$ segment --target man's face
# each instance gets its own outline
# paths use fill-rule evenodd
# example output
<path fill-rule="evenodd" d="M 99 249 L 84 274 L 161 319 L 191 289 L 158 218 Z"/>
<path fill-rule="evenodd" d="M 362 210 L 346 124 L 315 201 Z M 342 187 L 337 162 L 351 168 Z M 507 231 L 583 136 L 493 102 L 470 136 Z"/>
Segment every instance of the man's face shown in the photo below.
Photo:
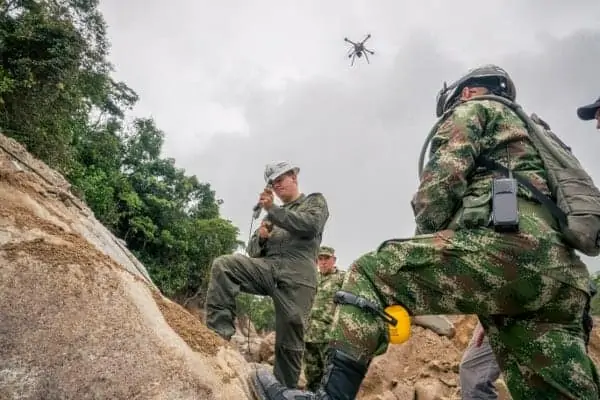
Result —
<path fill-rule="evenodd" d="M 467 100 L 475 96 L 479 96 L 489 94 L 489 90 L 487 88 L 483 87 L 464 87 L 461 93 L 461 100 Z"/>
<path fill-rule="evenodd" d="M 335 266 L 336 258 L 335 256 L 331 256 L 323 254 L 318 256 L 318 266 L 321 273 L 324 273 L 331 272 Z"/>
<path fill-rule="evenodd" d="M 272 186 L 275 193 L 283 202 L 291 198 L 296 194 L 297 188 L 297 176 L 292 172 L 288 172 L 278 177 L 272 182 Z"/>
<path fill-rule="evenodd" d="M 600 108 L 597 110 L 596 111 L 595 118 L 597 123 L 596 127 L 599 131 L 600 129 Z"/>

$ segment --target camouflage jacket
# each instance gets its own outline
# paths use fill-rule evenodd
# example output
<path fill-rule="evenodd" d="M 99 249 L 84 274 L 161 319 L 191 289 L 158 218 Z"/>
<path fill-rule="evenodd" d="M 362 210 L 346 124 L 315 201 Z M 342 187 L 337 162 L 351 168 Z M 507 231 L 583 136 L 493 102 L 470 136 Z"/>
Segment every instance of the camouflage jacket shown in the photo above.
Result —
<path fill-rule="evenodd" d="M 545 194 L 550 194 L 547 182 L 547 175 L 541 158 L 530 140 L 526 126 L 516 113 L 501 103 L 488 100 L 479 100 L 475 99 L 459 104 L 444 116 L 432 140 L 429 160 L 424 169 L 418 189 L 411 202 L 415 217 L 417 234 L 427 234 L 446 229 L 476 228 L 489 225 L 491 211 L 491 184 L 493 176 L 500 176 L 498 172 L 489 171 L 477 164 L 476 159 L 482 155 L 512 169 L 529 180 L 535 187 Z M 548 275 L 588 292 L 587 273 L 579 265 L 569 268 L 556 267 L 547 271 Z M 519 185 L 518 194 L 520 198 L 537 202 L 529 190 Z M 557 231 L 555 243 L 560 244 L 560 237 Z"/>
<path fill-rule="evenodd" d="M 247 248 L 247 253 L 252 257 L 262 257 L 273 266 L 275 279 L 317 288 L 317 271 L 316 260 L 324 229 L 329 216 L 328 206 L 325 198 L 320 192 L 307 195 L 302 194 L 297 200 L 281 206 L 275 205 L 269 210 L 265 219 L 273 224 L 273 229 L 269 238 L 262 242 L 258 236 L 258 229 L 253 233 Z"/>
<path fill-rule="evenodd" d="M 333 317 L 335 306 L 333 302 L 333 296 L 336 291 L 340 290 L 345 276 L 344 272 L 336 268 L 333 273 L 325 274 L 319 274 L 319 280 L 317 292 L 310 316 L 310 324 L 305 337 L 305 342 L 328 342 L 326 335 L 331 329 L 331 325 L 333 321 Z"/>

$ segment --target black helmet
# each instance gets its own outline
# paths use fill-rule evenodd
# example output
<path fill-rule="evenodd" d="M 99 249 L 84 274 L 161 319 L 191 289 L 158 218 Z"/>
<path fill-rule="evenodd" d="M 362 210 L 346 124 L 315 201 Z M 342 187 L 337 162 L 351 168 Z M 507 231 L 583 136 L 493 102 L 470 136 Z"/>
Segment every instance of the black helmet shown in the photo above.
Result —
<path fill-rule="evenodd" d="M 444 82 L 443 86 L 437 96 L 436 114 L 438 118 L 455 103 L 464 87 L 469 85 L 474 84 L 488 88 L 493 94 L 507 98 L 514 102 L 516 98 L 516 88 L 508 73 L 503 69 L 498 66 L 491 64 L 487 64 L 470 70 L 461 78 L 449 86 Z"/>

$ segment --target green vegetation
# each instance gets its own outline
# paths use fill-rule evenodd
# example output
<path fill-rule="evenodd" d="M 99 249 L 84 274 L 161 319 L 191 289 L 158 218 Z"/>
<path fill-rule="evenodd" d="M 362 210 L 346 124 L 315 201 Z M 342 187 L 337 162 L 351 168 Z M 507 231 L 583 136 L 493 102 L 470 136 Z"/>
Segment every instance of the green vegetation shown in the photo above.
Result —
<path fill-rule="evenodd" d="M 197 294 L 196 298 L 202 299 L 211 260 L 218 255 L 234 252 L 240 244 L 237 239 L 238 229 L 218 214 L 220 202 L 208 183 L 203 183 L 176 166 L 173 159 L 161 157 L 164 135 L 151 119 L 138 119 L 126 124 L 125 114 L 138 100 L 137 94 L 124 83 L 111 79 L 112 67 L 107 60 L 109 46 L 104 19 L 97 8 L 99 0 L 0 0 L 0 131 L 22 143 L 31 153 L 62 173 L 72 184 L 76 193 L 90 206 L 99 220 L 117 236 L 125 240 L 128 246 L 148 269 L 154 281 L 166 295 L 180 302 Z"/>
<path fill-rule="evenodd" d="M 258 296 L 242 293 L 237 298 L 237 310 L 240 315 L 248 315 L 258 333 L 263 333 L 273 331 L 275 330 L 275 315 L 274 304 L 271 298 L 267 296 Z"/>

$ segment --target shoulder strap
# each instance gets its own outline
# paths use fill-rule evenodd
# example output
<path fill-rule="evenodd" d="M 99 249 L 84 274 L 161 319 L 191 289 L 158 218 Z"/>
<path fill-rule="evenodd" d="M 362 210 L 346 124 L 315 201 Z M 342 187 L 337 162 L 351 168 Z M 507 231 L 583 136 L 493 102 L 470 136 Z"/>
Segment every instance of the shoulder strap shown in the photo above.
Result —
<path fill-rule="evenodd" d="M 509 170 L 508 168 L 500 164 L 499 163 L 484 156 L 480 156 L 477 161 L 478 164 L 483 166 L 489 170 L 499 170 L 507 176 L 512 172 L 513 177 L 523 186 L 530 190 L 536 199 L 543 205 L 549 209 L 552 214 L 559 222 L 561 226 L 567 226 L 567 216 L 555 203 L 552 199 L 537 189 L 530 181 L 516 173 Z"/>

